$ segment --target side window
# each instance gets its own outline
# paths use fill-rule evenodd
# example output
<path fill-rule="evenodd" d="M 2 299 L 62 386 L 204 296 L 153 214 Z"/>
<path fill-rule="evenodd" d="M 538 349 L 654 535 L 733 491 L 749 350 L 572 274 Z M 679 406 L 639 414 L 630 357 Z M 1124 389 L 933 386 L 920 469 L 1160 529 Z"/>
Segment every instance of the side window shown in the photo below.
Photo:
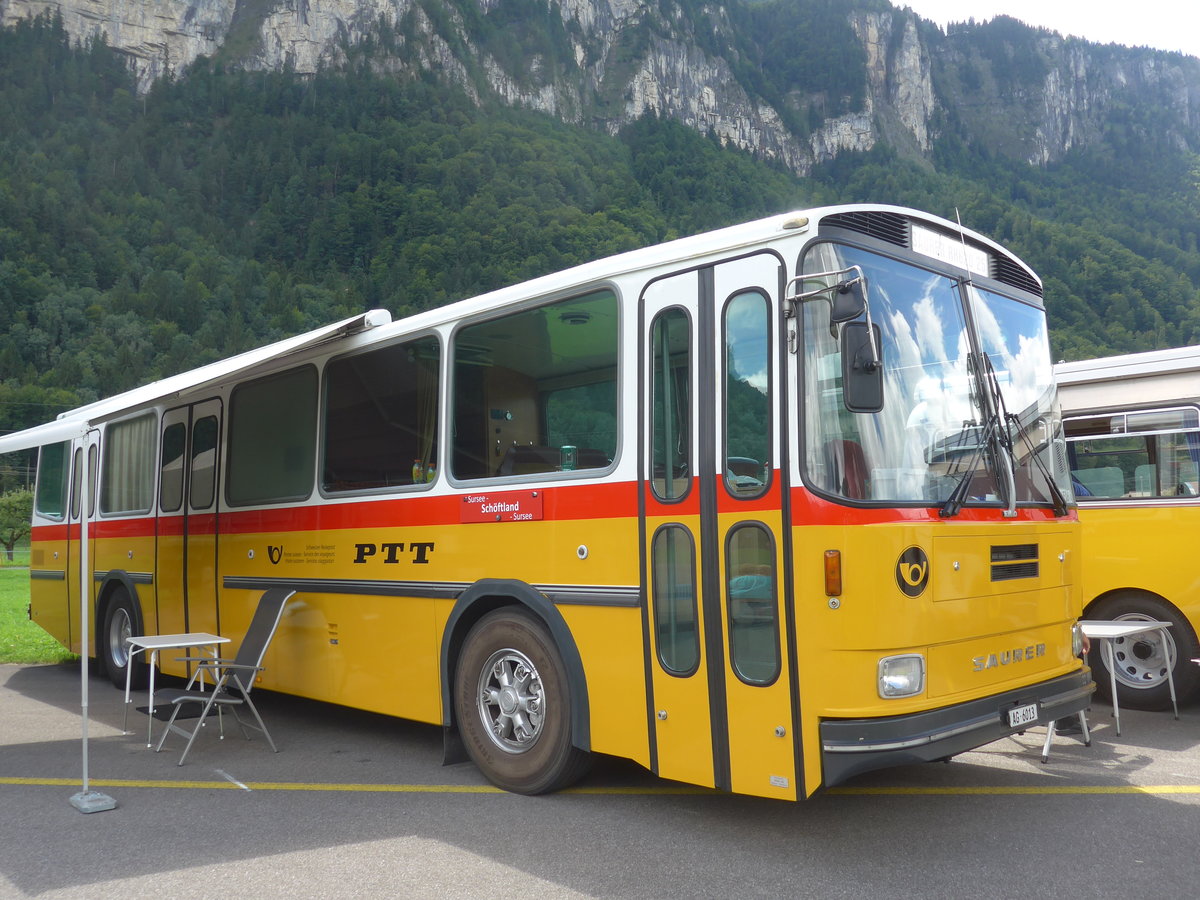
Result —
<path fill-rule="evenodd" d="M 35 508 L 39 515 L 52 519 L 62 519 L 66 511 L 67 481 L 67 462 L 70 444 L 65 442 L 41 446 L 38 457 Z"/>
<path fill-rule="evenodd" d="M 1118 413 L 1071 418 L 1064 421 L 1073 487 L 1078 498 L 1085 503 L 1092 499 L 1158 499 L 1200 496 L 1200 412 L 1195 407 Z"/>
<path fill-rule="evenodd" d="M 72 470 L 71 505 L 71 517 L 74 521 L 80 517 L 80 497 L 82 489 L 82 449 L 76 449 Z M 95 508 L 97 461 L 98 449 L 95 444 L 89 444 L 88 454 L 89 466 L 88 473 L 89 493 L 88 516 L 95 516 Z"/>
<path fill-rule="evenodd" d="M 726 489 L 732 495 L 745 498 L 760 496 L 766 489 L 772 467 L 769 404 L 771 377 L 769 346 L 769 305 L 766 297 L 755 291 L 734 296 L 726 306 L 724 315 L 725 365 L 724 395 L 725 447 L 724 468 Z"/>
<path fill-rule="evenodd" d="M 748 684 L 765 685 L 773 683 L 780 673 L 780 650 L 774 545 L 769 531 L 761 525 L 752 523 L 738 526 L 729 532 L 726 547 L 726 566 L 728 614 L 730 633 L 730 661 L 739 678 Z"/>
<path fill-rule="evenodd" d="M 428 337 L 334 360 L 326 367 L 322 489 L 328 492 L 348 491 L 426 483 L 436 478 L 440 348 L 436 338 Z"/>
<path fill-rule="evenodd" d="M 80 516 L 80 504 L 82 485 L 82 470 L 83 452 L 82 448 L 76 448 L 73 455 L 71 482 L 71 506 L 70 515 L 72 520 L 77 520 Z"/>
<path fill-rule="evenodd" d="M 104 431 L 104 448 L 100 481 L 100 511 L 105 514 L 147 512 L 151 509 L 155 476 L 155 458 L 157 439 L 157 419 L 153 413 L 111 425 Z"/>
<path fill-rule="evenodd" d="M 186 445 L 186 426 L 182 423 L 173 423 L 163 430 L 160 475 L 160 511 L 165 512 L 176 512 L 181 508 L 183 500 L 184 478 L 184 457 Z"/>
<path fill-rule="evenodd" d="M 618 318 L 617 297 L 610 291 L 600 291 L 461 328 L 454 337 L 454 381 L 452 391 L 452 443 L 450 461 L 454 477 L 462 479 L 505 477 L 608 468 L 617 450 Z"/>
<path fill-rule="evenodd" d="M 215 499 L 216 464 L 218 448 L 219 432 L 218 419 L 214 416 L 206 416 L 197 420 L 193 427 L 192 440 L 190 497 L 189 504 L 192 510 L 205 510 L 211 508 Z"/>
<path fill-rule="evenodd" d="M 691 326 L 686 312 L 679 308 L 671 308 L 660 313 L 652 323 L 650 356 L 651 362 L 652 421 L 651 448 L 653 468 L 652 482 L 654 492 L 660 500 L 676 500 L 688 493 L 692 472 L 690 464 L 691 446 Z"/>
<path fill-rule="evenodd" d="M 700 649 L 695 582 L 696 572 L 695 550 L 689 531 L 679 525 L 666 525 L 655 534 L 652 544 L 653 598 L 655 637 L 659 662 L 665 671 L 677 675 L 691 675 L 699 665 Z"/>
<path fill-rule="evenodd" d="M 235 387 L 230 400 L 227 499 L 232 506 L 306 499 L 310 495 L 315 473 L 317 390 L 317 374 L 313 367 L 305 366 Z"/>

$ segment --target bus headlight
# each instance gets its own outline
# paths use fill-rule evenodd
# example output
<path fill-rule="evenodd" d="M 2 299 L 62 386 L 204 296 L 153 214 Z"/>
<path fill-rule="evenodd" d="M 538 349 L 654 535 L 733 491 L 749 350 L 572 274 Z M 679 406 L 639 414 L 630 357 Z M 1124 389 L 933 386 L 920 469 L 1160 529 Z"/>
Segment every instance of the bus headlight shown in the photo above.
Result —
<path fill-rule="evenodd" d="M 1084 638 L 1081 626 L 1077 623 L 1072 626 L 1072 655 L 1077 657 L 1082 656 L 1084 644 Z"/>
<path fill-rule="evenodd" d="M 911 696 L 921 693 L 924 687 L 925 664 L 923 656 L 915 654 L 904 655 L 882 658 L 878 664 L 878 691 L 880 696 L 886 699 Z"/>

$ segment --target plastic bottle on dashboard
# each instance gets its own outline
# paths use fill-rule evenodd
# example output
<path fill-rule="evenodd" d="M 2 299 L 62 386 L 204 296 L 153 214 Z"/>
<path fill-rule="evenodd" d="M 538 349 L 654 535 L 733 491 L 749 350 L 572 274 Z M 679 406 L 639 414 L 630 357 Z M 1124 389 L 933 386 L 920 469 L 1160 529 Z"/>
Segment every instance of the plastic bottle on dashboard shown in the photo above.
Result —
<path fill-rule="evenodd" d="M 416 484 L 424 481 L 424 471 L 421 459 L 414 459 L 412 469 L 412 483 Z"/>

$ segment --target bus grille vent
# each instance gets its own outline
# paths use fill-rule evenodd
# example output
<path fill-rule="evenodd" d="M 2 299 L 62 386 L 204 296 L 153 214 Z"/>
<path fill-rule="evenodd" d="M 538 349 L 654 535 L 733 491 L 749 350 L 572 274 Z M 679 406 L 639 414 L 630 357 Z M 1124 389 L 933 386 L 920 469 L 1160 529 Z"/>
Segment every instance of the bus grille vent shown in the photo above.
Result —
<path fill-rule="evenodd" d="M 1014 260 L 1003 254 L 992 252 L 992 277 L 999 282 L 1007 284 L 1040 297 L 1043 295 L 1042 287 L 1027 271 Z"/>
<path fill-rule="evenodd" d="M 1039 577 L 1039 553 L 1037 544 L 1021 544 L 1019 545 L 992 545 L 991 550 L 991 580 L 995 582 Z"/>
<path fill-rule="evenodd" d="M 909 248 L 908 222 L 904 217 L 894 213 L 879 211 L 837 213 L 824 219 L 822 225 L 840 228 L 864 234 L 901 247 Z"/>

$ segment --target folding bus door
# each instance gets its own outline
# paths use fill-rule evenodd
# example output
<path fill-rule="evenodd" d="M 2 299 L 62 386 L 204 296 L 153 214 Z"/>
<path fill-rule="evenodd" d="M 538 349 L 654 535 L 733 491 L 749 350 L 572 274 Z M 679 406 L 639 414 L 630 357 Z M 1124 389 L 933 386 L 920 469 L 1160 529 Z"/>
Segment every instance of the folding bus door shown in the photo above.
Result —
<path fill-rule="evenodd" d="M 798 793 L 794 714 L 790 616 L 786 614 L 779 452 L 779 392 L 773 387 L 778 366 L 778 299 L 781 288 L 781 264 L 776 256 L 763 253 L 662 279 L 647 286 L 642 299 L 642 488 L 644 519 L 651 718 L 655 739 L 655 769 L 660 776 L 762 796 L 793 799 Z"/>
<path fill-rule="evenodd" d="M 167 411 L 162 418 L 156 572 L 158 633 L 208 632 L 221 633 L 217 601 L 217 505 L 218 467 L 222 417 L 221 401 L 213 399 Z M 175 668 L 167 659 L 162 666 L 168 672 Z"/>

